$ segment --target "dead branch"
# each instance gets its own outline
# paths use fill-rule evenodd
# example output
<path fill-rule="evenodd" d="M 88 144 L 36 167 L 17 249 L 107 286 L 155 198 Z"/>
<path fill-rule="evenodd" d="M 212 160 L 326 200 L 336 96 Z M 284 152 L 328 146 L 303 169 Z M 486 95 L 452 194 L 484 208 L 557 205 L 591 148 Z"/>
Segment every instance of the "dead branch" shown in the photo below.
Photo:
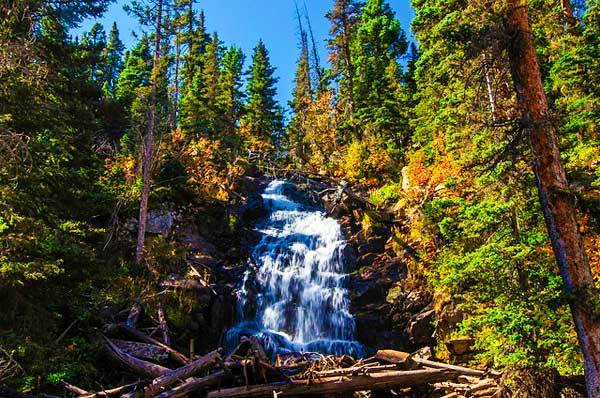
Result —
<path fill-rule="evenodd" d="M 136 373 L 146 377 L 151 377 L 156 378 L 171 371 L 171 369 L 149 362 L 136 358 L 122 351 L 107 338 L 103 336 L 107 348 L 112 357 L 126 366 Z"/>

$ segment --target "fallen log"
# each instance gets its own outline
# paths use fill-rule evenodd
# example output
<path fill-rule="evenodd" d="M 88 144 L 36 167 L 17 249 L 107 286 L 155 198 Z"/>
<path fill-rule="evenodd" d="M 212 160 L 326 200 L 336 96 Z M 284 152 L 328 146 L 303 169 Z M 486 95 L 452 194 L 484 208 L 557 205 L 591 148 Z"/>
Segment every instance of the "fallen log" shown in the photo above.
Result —
<path fill-rule="evenodd" d="M 171 369 L 146 361 L 134 357 L 122 351 L 107 338 L 103 336 L 109 353 L 117 360 L 131 369 L 132 371 L 145 377 L 151 377 L 156 378 L 171 371 Z"/>
<path fill-rule="evenodd" d="M 133 383 L 121 386 L 111 389 L 104 390 L 92 393 L 88 393 L 87 395 L 82 395 L 78 398 L 107 398 L 119 395 L 127 391 L 147 383 L 147 381 L 141 381 L 139 382 Z"/>
<path fill-rule="evenodd" d="M 315 377 L 329 377 L 346 375 L 367 374 L 378 372 L 388 371 L 393 370 L 398 370 L 398 366 L 394 364 L 390 365 L 385 365 L 373 366 L 369 364 L 347 368 L 342 368 L 330 370 L 314 372 Z"/>
<path fill-rule="evenodd" d="M 123 324 L 109 324 L 111 325 L 106 325 L 104 329 L 106 333 L 113 334 L 121 332 L 130 336 L 131 337 L 146 343 L 155 345 L 160 347 L 168 351 L 171 358 L 182 365 L 187 365 L 190 361 L 186 356 L 177 351 L 171 347 L 141 332 L 136 329 L 130 328 Z"/>
<path fill-rule="evenodd" d="M 142 397 L 147 398 L 153 397 L 161 392 L 166 388 L 176 383 L 181 380 L 191 377 L 216 364 L 222 359 L 218 349 L 207 354 L 200 358 L 182 367 L 172 371 L 170 371 L 153 380 L 151 384 L 145 387 L 141 395 Z M 135 393 L 123 396 L 130 398 L 135 397 Z"/>
<path fill-rule="evenodd" d="M 336 394 L 364 390 L 379 390 L 399 386 L 406 387 L 454 379 L 458 376 L 457 372 L 441 369 L 432 369 L 428 370 L 396 371 L 354 376 L 349 378 L 332 377 L 321 379 L 291 381 L 293 382 L 282 382 L 259 385 L 229 388 L 210 392 L 206 398 L 224 398 L 261 397 L 271 397 L 275 394 L 279 397 L 310 395 Z"/>
<path fill-rule="evenodd" d="M 439 369 L 444 369 L 457 372 L 462 375 L 465 375 L 482 377 L 486 376 L 486 372 L 484 371 L 455 365 L 451 365 L 443 363 L 420 358 L 414 356 L 410 358 L 410 361 L 423 366 Z"/>
<path fill-rule="evenodd" d="M 495 380 L 491 379 L 483 379 L 474 385 L 470 387 L 468 391 L 469 393 L 473 393 L 477 391 L 483 390 L 494 387 L 498 387 L 498 385 Z"/>
<path fill-rule="evenodd" d="M 67 391 L 77 395 L 79 396 L 84 395 L 90 394 L 89 392 L 78 387 L 70 384 L 70 383 L 63 381 L 59 382 L 63 388 Z"/>
<path fill-rule="evenodd" d="M 163 362 L 169 359 L 169 352 L 164 348 L 151 344 L 123 340 L 115 339 L 111 339 L 114 345 L 118 347 L 122 351 L 137 358 L 150 360 L 154 362 Z"/>
<path fill-rule="evenodd" d="M 378 360 L 383 360 L 394 364 L 405 365 L 410 358 L 411 354 L 404 352 L 392 350 L 378 350 L 375 355 L 374 358 Z"/>
<path fill-rule="evenodd" d="M 187 290 L 191 290 L 200 292 L 205 293 L 209 293 L 213 294 L 214 290 L 208 285 L 195 279 L 189 279 L 179 278 L 177 279 L 172 279 L 161 281 L 159 284 L 160 287 L 164 289 L 171 289 L 178 290 L 176 289 Z"/>
<path fill-rule="evenodd" d="M 224 379 L 226 375 L 224 371 L 219 371 L 201 378 L 191 378 L 181 385 L 166 391 L 157 396 L 157 398 L 181 398 L 188 397 L 192 393 L 213 385 L 217 385 Z"/>

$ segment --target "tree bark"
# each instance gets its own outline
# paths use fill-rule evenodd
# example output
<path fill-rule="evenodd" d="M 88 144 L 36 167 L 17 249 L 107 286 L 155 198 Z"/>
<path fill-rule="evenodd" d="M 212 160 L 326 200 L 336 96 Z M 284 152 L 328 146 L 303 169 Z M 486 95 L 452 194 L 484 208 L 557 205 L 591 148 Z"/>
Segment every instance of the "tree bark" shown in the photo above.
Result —
<path fill-rule="evenodd" d="M 145 235 L 147 223 L 148 200 L 151 183 L 151 174 L 154 155 L 154 136 L 156 113 L 157 87 L 157 79 L 160 57 L 163 0 L 158 0 L 157 6 L 153 66 L 151 81 L 151 89 L 150 108 L 148 113 L 147 130 L 142 143 L 142 190 L 140 200 L 140 206 L 138 226 L 138 232 L 135 257 L 136 262 L 139 263 L 143 260 L 145 241 Z"/>
<path fill-rule="evenodd" d="M 136 373 L 145 377 L 159 377 L 171 371 L 171 369 L 146 361 L 134 357 L 122 351 L 117 347 L 108 339 L 105 337 L 105 342 L 109 353 L 116 359 L 128 367 Z"/>
<path fill-rule="evenodd" d="M 157 398 L 181 398 L 191 396 L 195 396 L 194 393 L 207 387 L 219 384 L 226 376 L 225 371 L 218 371 L 207 376 L 200 378 L 193 378 L 189 379 L 184 383 L 176 387 L 166 391 L 157 396 Z"/>
<path fill-rule="evenodd" d="M 213 391 L 207 394 L 207 398 L 262 397 L 271 397 L 276 396 L 281 397 L 302 396 L 306 395 L 319 396 L 365 390 L 380 390 L 397 386 L 406 387 L 455 379 L 458 376 L 456 372 L 438 369 L 428 370 L 398 371 L 376 373 L 369 375 L 359 375 L 344 379 L 338 376 L 309 380 L 286 382 L 280 382 L 268 384 L 237 387 Z"/>
<path fill-rule="evenodd" d="M 551 123 L 547 101 L 544 90 L 527 11 L 521 0 L 510 0 L 511 7 L 505 20 L 505 27 L 511 39 L 508 50 L 512 77 L 523 122 L 529 137 L 533 154 L 533 164 L 540 198 L 548 231 L 556 259 L 562 275 L 584 360 L 587 388 L 590 397 L 600 397 L 600 318 L 594 314 L 593 297 L 596 290 L 576 219 L 575 197 L 569 190 L 566 174 L 560 155 L 555 128 Z"/>
<path fill-rule="evenodd" d="M 213 351 L 187 365 L 173 371 L 164 374 L 154 380 L 151 384 L 144 388 L 143 395 L 144 398 L 150 398 L 161 393 L 168 387 L 176 383 L 181 380 L 184 380 L 201 372 L 215 365 L 221 358 L 219 351 Z"/>
<path fill-rule="evenodd" d="M 104 329 L 106 334 L 107 333 L 112 335 L 119 332 L 124 333 L 147 344 L 152 344 L 162 348 L 168 351 L 171 359 L 183 365 L 187 365 L 190 361 L 187 357 L 176 350 L 165 344 L 135 329 L 130 328 L 123 324 L 109 324 L 111 325 L 106 325 Z"/>

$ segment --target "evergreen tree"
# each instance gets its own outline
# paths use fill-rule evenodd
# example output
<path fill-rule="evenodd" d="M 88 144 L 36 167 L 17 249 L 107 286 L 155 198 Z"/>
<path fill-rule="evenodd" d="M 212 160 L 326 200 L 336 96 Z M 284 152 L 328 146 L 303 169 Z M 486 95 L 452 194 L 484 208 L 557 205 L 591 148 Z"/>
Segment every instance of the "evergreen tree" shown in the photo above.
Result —
<path fill-rule="evenodd" d="M 103 56 L 107 43 L 107 38 L 103 26 L 99 23 L 95 23 L 88 32 L 84 33 L 80 43 L 81 47 L 85 49 L 84 51 L 85 63 L 90 66 L 87 74 L 89 79 L 94 81 L 101 87 L 103 86 L 105 79 L 103 68 Z"/>
<path fill-rule="evenodd" d="M 394 88 L 399 78 L 400 67 L 397 60 L 407 51 L 407 43 L 405 35 L 389 4 L 384 0 L 368 0 L 365 5 L 351 46 L 352 56 L 352 64 L 355 69 L 353 96 L 355 103 L 355 114 L 357 118 L 364 122 L 372 123 L 376 126 L 383 144 L 395 150 L 400 150 L 408 132 L 399 130 L 398 126 L 405 124 L 399 111 L 402 106 L 398 101 Z"/>
<path fill-rule="evenodd" d="M 103 90 L 107 96 L 113 96 L 116 89 L 117 80 L 124 66 L 123 57 L 123 52 L 125 47 L 119 37 L 119 32 L 115 21 L 111 29 L 106 47 L 103 54 L 103 77 L 104 83 Z"/>
<path fill-rule="evenodd" d="M 149 85 L 152 66 L 152 57 L 150 51 L 148 36 L 144 35 L 131 50 L 127 51 L 125 55 L 124 66 L 117 79 L 115 90 L 116 98 L 124 103 L 126 107 L 130 106 L 136 96 L 136 90 L 140 87 L 144 87 Z"/>
<path fill-rule="evenodd" d="M 304 141 L 306 133 L 305 128 L 305 123 L 308 109 L 313 102 L 313 95 L 311 79 L 309 52 L 306 37 L 306 32 L 304 32 L 299 15 L 299 22 L 301 39 L 300 46 L 301 51 L 294 80 L 294 89 L 292 101 L 289 104 L 294 113 L 287 130 L 288 150 L 292 156 L 303 162 L 307 161 L 307 155 L 304 146 Z"/>
<path fill-rule="evenodd" d="M 192 134 L 200 134 L 201 130 L 205 128 L 206 121 L 203 116 L 200 110 L 204 105 L 202 96 L 204 73 L 204 65 L 206 58 L 206 48 L 211 38 L 206 34 L 204 13 L 201 12 L 197 25 L 192 34 L 187 39 L 187 52 L 185 56 L 181 71 L 182 86 L 180 90 L 182 94 L 180 104 L 179 124 L 184 132 Z M 195 25 L 193 16 L 191 26 Z"/>
<path fill-rule="evenodd" d="M 224 124 L 222 134 L 223 140 L 230 146 L 237 148 L 240 143 L 236 133 L 243 110 L 245 94 L 242 89 L 243 85 L 243 67 L 245 57 L 241 49 L 235 46 L 230 46 L 224 54 L 222 61 L 222 68 L 220 76 L 218 101 L 220 111 L 221 109 Z"/>
<path fill-rule="evenodd" d="M 274 76 L 275 68 L 271 65 L 265 44 L 261 39 L 254 49 L 249 75 L 247 90 L 248 101 L 243 119 L 244 132 L 248 147 L 252 151 L 264 155 L 272 152 L 274 142 L 283 127 L 283 120 L 282 111 L 275 98 L 277 78 Z"/>
<path fill-rule="evenodd" d="M 328 41 L 328 47 L 330 51 L 329 59 L 331 64 L 331 73 L 333 78 L 338 82 L 339 90 L 338 97 L 343 109 L 343 114 L 351 118 L 354 111 L 354 102 L 353 98 L 355 69 L 353 64 L 352 49 L 352 44 L 356 30 L 360 17 L 362 4 L 355 0 L 336 0 L 333 9 L 326 15 L 331 24 L 330 31 L 330 38 Z"/>
<path fill-rule="evenodd" d="M 196 110 L 200 115 L 199 117 L 202 122 L 200 129 L 200 133 L 205 136 L 213 139 L 217 139 L 223 128 L 223 115 L 219 106 L 220 85 L 221 63 L 223 52 L 223 46 L 217 34 L 215 32 L 210 41 L 206 46 L 205 52 L 203 56 L 201 72 L 199 76 L 200 82 L 200 108 Z"/>

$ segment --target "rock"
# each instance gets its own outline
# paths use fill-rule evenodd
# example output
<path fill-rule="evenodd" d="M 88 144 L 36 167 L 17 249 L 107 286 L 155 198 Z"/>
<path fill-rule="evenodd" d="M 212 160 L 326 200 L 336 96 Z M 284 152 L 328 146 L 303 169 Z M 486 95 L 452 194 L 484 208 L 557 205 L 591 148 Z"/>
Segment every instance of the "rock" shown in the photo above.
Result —
<path fill-rule="evenodd" d="M 443 338 L 450 335 L 453 330 L 455 330 L 457 325 L 464 320 L 465 316 L 461 310 L 457 309 L 455 303 L 450 302 L 445 305 L 441 309 L 438 314 L 436 322 L 436 327 L 435 336 Z"/>
<path fill-rule="evenodd" d="M 452 339 L 445 342 L 446 347 L 452 354 L 457 355 L 462 355 L 471 350 L 471 349 L 474 344 L 475 340 L 471 338 L 467 337 L 462 337 L 460 338 Z"/>
<path fill-rule="evenodd" d="M 431 309 L 427 310 L 427 309 L 412 317 L 408 324 L 407 333 L 412 344 L 423 345 L 432 343 L 434 341 L 433 337 L 435 330 L 434 322 L 435 318 L 435 310 Z"/>
<path fill-rule="evenodd" d="M 205 255 L 211 256 L 216 254 L 217 250 L 215 246 L 207 241 L 200 233 L 196 225 L 190 223 L 186 223 L 186 224 L 177 229 L 176 238 L 178 242 L 186 244 L 189 246 L 189 249 L 203 253 Z"/>
<path fill-rule="evenodd" d="M 410 179 L 408 174 L 408 170 L 409 170 L 407 166 L 406 166 L 401 169 L 402 178 L 402 187 L 403 191 L 408 191 L 410 187 L 411 184 Z"/>
<path fill-rule="evenodd" d="M 240 214 L 240 219 L 245 223 L 250 223 L 264 217 L 268 214 L 268 210 L 264 202 L 262 197 L 258 194 L 253 194 L 247 198 L 246 204 L 242 208 Z"/>
<path fill-rule="evenodd" d="M 177 218 L 175 212 L 162 210 L 153 210 L 148 212 L 147 225 L 146 231 L 149 233 L 160 234 L 167 238 L 169 235 Z"/>
<path fill-rule="evenodd" d="M 357 263 L 358 267 L 369 266 L 373 264 L 378 257 L 378 253 L 368 252 L 358 258 Z"/>
<path fill-rule="evenodd" d="M 421 348 L 415 352 L 411 355 L 412 357 L 427 360 L 432 359 L 433 355 L 431 347 L 426 346 Z"/>

